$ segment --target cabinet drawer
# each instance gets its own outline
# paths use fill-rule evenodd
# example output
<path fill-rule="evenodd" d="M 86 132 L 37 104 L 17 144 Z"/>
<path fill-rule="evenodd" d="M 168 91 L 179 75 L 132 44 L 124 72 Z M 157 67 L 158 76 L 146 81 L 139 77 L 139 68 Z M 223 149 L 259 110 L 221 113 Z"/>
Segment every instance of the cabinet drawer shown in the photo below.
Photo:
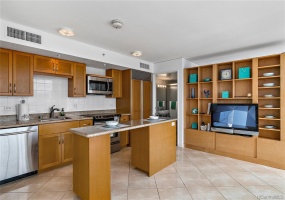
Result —
<path fill-rule="evenodd" d="M 79 127 L 79 122 L 77 121 L 73 121 L 71 122 L 67 122 L 53 123 L 49 124 L 39 125 L 39 135 L 44 135 L 56 133 L 68 132 L 70 128 L 75 128 Z"/>
<path fill-rule="evenodd" d="M 79 126 L 81 127 L 88 126 L 92 126 L 93 124 L 93 120 L 89 119 L 91 120 L 83 120 L 79 121 Z"/>
<path fill-rule="evenodd" d="M 129 115 L 125 115 L 121 116 L 120 120 L 121 122 L 125 121 L 129 121 L 130 118 Z"/>
<path fill-rule="evenodd" d="M 215 147 L 215 133 L 213 132 L 209 132 L 196 130 L 190 129 L 185 129 L 185 144 L 189 144 L 194 146 L 207 148 L 212 149 L 216 148 Z"/>
<path fill-rule="evenodd" d="M 257 150 L 256 152 L 257 146 L 257 138 L 255 137 L 249 137 L 233 135 L 223 134 L 216 133 L 216 150 L 223 152 L 232 153 L 236 154 L 237 155 L 249 156 L 250 157 L 256 158 L 257 154 Z"/>

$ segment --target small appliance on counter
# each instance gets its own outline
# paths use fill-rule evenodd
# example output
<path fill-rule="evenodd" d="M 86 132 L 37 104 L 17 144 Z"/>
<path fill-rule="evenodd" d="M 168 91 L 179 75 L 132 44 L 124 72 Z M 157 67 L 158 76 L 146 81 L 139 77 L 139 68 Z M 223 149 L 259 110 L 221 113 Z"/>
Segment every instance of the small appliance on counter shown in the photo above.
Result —
<path fill-rule="evenodd" d="M 19 121 L 25 121 L 29 120 L 29 105 L 25 103 L 25 100 L 22 100 L 21 103 L 16 105 L 17 119 Z"/>

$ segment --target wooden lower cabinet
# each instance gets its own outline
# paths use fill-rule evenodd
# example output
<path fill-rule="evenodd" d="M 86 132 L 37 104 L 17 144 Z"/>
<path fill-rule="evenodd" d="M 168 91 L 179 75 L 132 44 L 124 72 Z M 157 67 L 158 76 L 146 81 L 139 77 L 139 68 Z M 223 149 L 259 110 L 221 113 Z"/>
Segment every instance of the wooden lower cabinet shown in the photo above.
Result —
<path fill-rule="evenodd" d="M 63 164 L 71 162 L 73 159 L 73 134 L 68 129 L 79 127 L 79 121 L 74 121 L 72 122 L 67 122 L 39 125 L 39 145 L 38 143 L 39 149 L 39 170 L 45 170 L 54 167 L 59 166 Z"/>
<path fill-rule="evenodd" d="M 60 134 L 50 134 L 48 135 L 40 135 L 39 138 L 39 170 L 40 170 L 56 166 L 57 165 L 61 164 L 61 147 L 60 143 L 61 137 L 60 139 Z"/>
<path fill-rule="evenodd" d="M 202 131 L 191 129 L 185 129 L 185 143 L 186 145 L 190 145 L 198 147 L 206 148 L 211 149 L 215 149 L 215 134 L 214 132 L 210 132 Z"/>
<path fill-rule="evenodd" d="M 79 121 L 79 127 L 92 126 L 93 126 L 93 120 L 91 119 L 87 119 L 89 120 L 83 120 Z"/>

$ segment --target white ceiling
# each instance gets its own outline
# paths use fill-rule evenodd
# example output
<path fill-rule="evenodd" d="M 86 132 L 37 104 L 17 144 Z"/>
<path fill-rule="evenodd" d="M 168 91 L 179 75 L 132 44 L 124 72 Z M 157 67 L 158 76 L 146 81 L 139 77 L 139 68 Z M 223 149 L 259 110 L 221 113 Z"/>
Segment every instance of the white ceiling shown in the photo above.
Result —
<path fill-rule="evenodd" d="M 7 20 L 54 34 L 58 34 L 59 27 L 68 27 L 73 29 L 76 35 L 72 39 L 127 55 L 136 50 L 144 51 L 141 59 L 154 63 L 183 57 L 193 62 L 199 63 L 202 59 L 234 52 L 240 52 L 246 49 L 252 49 L 285 43 L 285 1 L 166 1 L 69 1 L 1 1 L 1 19 Z M 112 19 L 119 19 L 123 21 L 124 27 L 118 31 L 111 26 Z"/>

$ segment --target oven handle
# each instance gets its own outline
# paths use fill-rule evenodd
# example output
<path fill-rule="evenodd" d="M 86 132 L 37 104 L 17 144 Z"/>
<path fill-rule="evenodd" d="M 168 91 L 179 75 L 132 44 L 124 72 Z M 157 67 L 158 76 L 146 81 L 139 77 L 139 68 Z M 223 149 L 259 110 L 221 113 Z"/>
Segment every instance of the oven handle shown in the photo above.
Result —
<path fill-rule="evenodd" d="M 107 86 L 107 91 L 109 91 L 109 79 L 107 82 L 108 88 Z"/>

